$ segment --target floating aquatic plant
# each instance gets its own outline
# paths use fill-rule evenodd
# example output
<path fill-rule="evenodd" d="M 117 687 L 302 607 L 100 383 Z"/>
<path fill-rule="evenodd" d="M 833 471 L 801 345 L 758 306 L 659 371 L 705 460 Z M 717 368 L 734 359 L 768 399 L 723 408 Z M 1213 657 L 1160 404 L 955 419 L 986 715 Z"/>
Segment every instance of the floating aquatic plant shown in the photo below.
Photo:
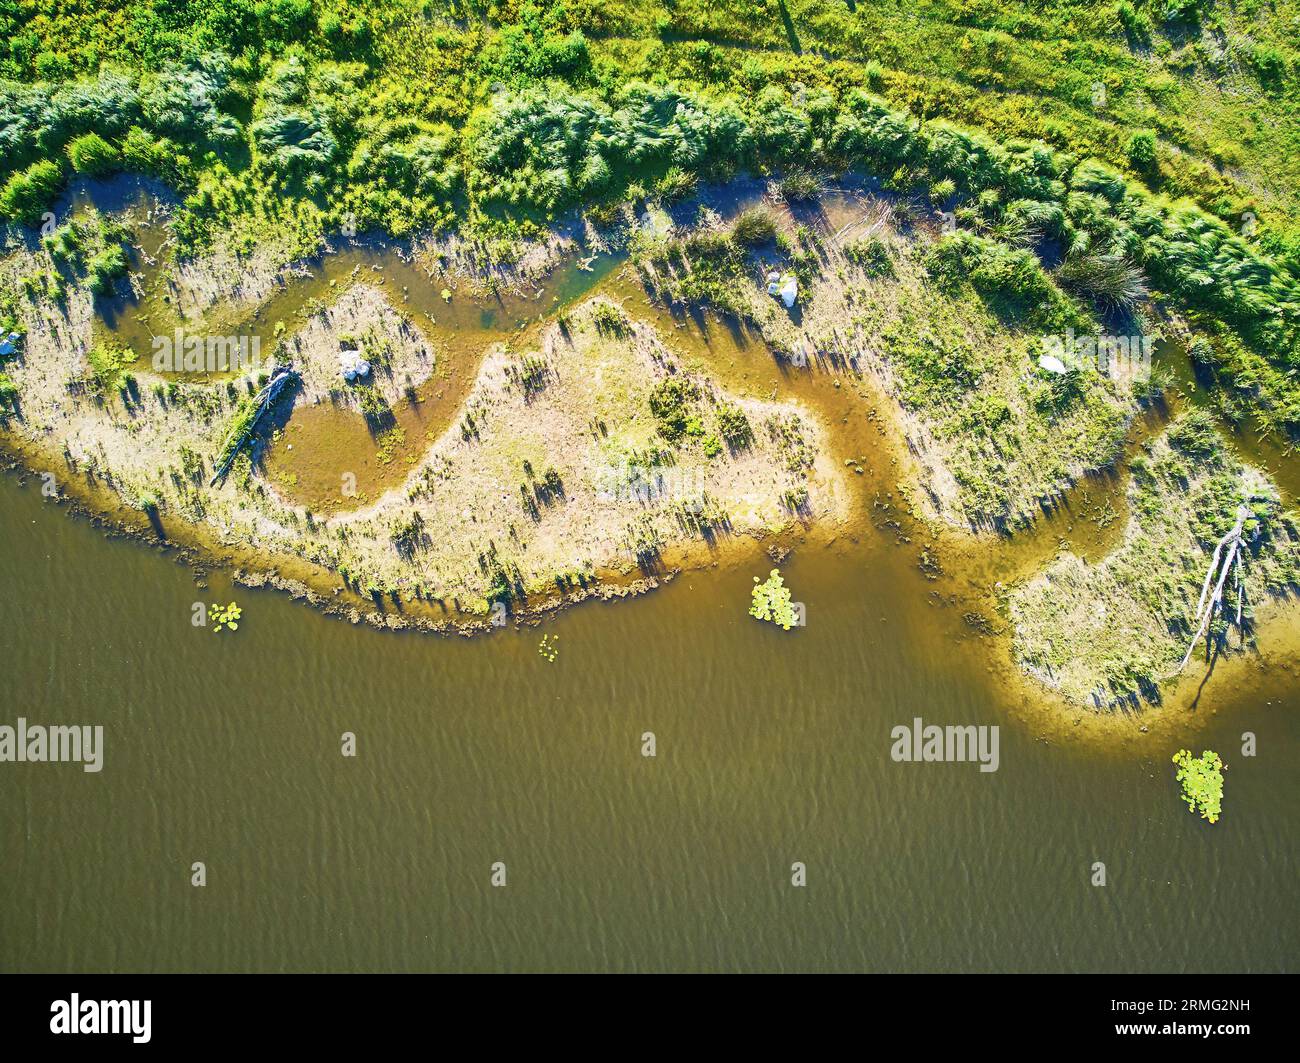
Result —
<path fill-rule="evenodd" d="M 215 604 L 209 605 L 208 616 L 213 625 L 211 629 L 215 632 L 221 631 L 223 627 L 228 628 L 232 631 L 238 630 L 238 622 L 242 613 L 241 609 L 234 601 L 225 606 Z"/>
<path fill-rule="evenodd" d="M 785 630 L 791 629 L 796 623 L 796 615 L 789 590 L 785 585 L 778 569 L 773 568 L 766 581 L 760 581 L 759 577 L 754 577 L 750 615 L 756 618 L 777 624 Z"/>
<path fill-rule="evenodd" d="M 552 635 L 544 635 L 539 646 L 539 654 L 549 662 L 553 663 L 557 658 L 558 648 L 556 644 L 558 641 L 558 636 Z"/>
<path fill-rule="evenodd" d="M 1178 766 L 1177 778 L 1183 789 L 1183 798 L 1191 811 L 1200 813 L 1201 817 L 1212 823 L 1217 821 L 1221 808 L 1224 765 L 1216 752 L 1205 750 L 1200 757 L 1194 757 L 1188 749 L 1181 749 L 1172 757 L 1172 762 Z"/>

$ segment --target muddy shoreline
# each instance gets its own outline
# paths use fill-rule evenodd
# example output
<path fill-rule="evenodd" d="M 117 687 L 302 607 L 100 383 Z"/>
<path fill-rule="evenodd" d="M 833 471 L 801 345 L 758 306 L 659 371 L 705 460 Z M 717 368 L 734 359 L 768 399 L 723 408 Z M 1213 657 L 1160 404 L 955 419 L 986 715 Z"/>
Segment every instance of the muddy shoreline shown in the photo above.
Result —
<path fill-rule="evenodd" d="M 328 595 L 312 588 L 306 580 L 284 575 L 278 565 L 253 566 L 229 553 L 223 545 L 193 533 L 192 541 L 160 536 L 153 528 L 144 528 L 120 515 L 124 508 L 116 501 L 103 508 L 96 505 L 93 489 L 80 489 L 74 494 L 61 484 L 58 494 L 45 500 L 59 507 L 67 518 L 80 521 L 101 532 L 106 539 L 132 542 L 153 551 L 190 570 L 199 589 L 207 589 L 206 578 L 217 571 L 227 574 L 232 583 L 246 588 L 275 590 L 326 615 L 355 625 L 363 623 L 376 630 L 421 632 L 428 634 L 469 637 L 488 634 L 502 626 L 469 614 L 440 619 L 363 606 L 364 598 L 353 602 L 336 600 L 344 595 Z M 604 578 L 592 587 L 575 590 L 540 602 L 516 603 L 506 614 L 515 630 L 538 626 L 546 617 L 587 601 L 611 601 L 644 595 L 671 582 L 686 569 L 675 566 L 654 575 L 642 576 L 626 583 Z M 28 487 L 32 478 L 39 479 L 49 470 L 38 469 L 34 457 L 23 459 L 10 455 L 0 465 L 0 472 L 13 478 L 20 487 Z M 301 559 L 285 557 L 281 561 L 301 564 Z"/>
<path fill-rule="evenodd" d="M 84 497 L 75 500 L 61 491 L 60 504 L 116 537 L 126 537 L 170 554 L 197 572 L 227 571 L 235 584 L 253 589 L 274 589 L 327 615 L 352 624 L 364 624 L 376 630 L 417 631 L 447 635 L 476 636 L 511 624 L 517 629 L 535 625 L 560 610 L 592 600 L 606 601 L 648 593 L 683 573 L 718 566 L 723 555 L 757 555 L 765 544 L 774 560 L 788 552 L 790 539 L 808 540 L 809 523 L 797 522 L 772 536 L 751 530 L 713 542 L 678 541 L 671 544 L 672 563 L 664 561 L 649 570 L 634 566 L 588 568 L 586 577 L 579 576 L 580 586 L 561 587 L 559 593 L 531 592 L 521 599 L 510 599 L 504 619 L 491 610 L 492 619 L 485 618 L 482 602 L 469 601 L 478 608 L 463 609 L 458 595 L 428 594 L 428 587 L 406 586 L 380 581 L 381 591 L 362 594 L 362 580 L 344 577 L 340 588 L 340 573 L 314 562 L 310 557 L 240 546 L 220 539 L 217 528 L 190 520 L 180 513 L 163 512 L 184 529 L 183 535 L 173 536 L 155 512 L 151 518 L 159 527 L 141 526 L 139 514 L 117 493 L 101 485 L 79 482 L 86 477 L 78 477 L 76 486 Z M 1035 544 L 1050 537 L 1051 529 L 1067 522 L 1069 530 L 1086 519 L 1086 509 L 1071 513 L 1069 499 L 1082 490 L 1085 503 L 1094 485 L 1122 503 L 1123 490 L 1114 486 L 1124 480 L 1124 467 L 1134 443 L 1133 436 L 1144 437 L 1157 428 L 1149 419 L 1165 420 L 1150 409 L 1132 411 L 1132 418 L 1124 424 L 1125 444 L 1117 450 L 1107 467 L 1072 480 L 1068 486 L 1036 500 L 1041 512 L 1030 527 L 965 526 L 932 497 L 926 497 L 927 471 L 934 472 L 912 439 L 917 433 L 916 418 L 897 406 L 897 394 L 888 385 L 888 374 L 861 370 L 846 372 L 847 391 L 856 391 L 871 406 L 868 421 L 875 421 L 875 392 L 883 390 L 895 417 L 886 416 L 887 430 L 881 427 L 882 439 L 889 439 L 893 470 L 881 469 L 884 477 L 902 476 L 894 485 L 898 495 L 891 505 L 916 523 L 914 531 L 928 527 L 925 555 L 940 536 L 935 521 L 959 540 L 945 543 L 944 550 L 967 559 L 990 548 L 990 539 L 1005 546 L 1015 541 L 1015 549 L 1008 553 L 1024 557 L 1037 556 L 1037 561 L 1021 561 L 1018 582 L 1049 564 L 1053 557 Z M 442 276 L 457 272 L 464 285 L 452 299 L 444 292 L 444 302 L 463 315 L 466 311 L 465 295 L 480 284 L 500 295 L 503 278 L 513 275 L 514 283 L 508 287 L 523 308 L 540 299 L 545 286 L 530 295 L 527 287 L 552 283 L 561 267 L 570 270 L 575 246 L 608 251 L 607 245 L 594 243 L 590 231 L 579 236 L 580 221 L 568 221 L 524 255 L 516 269 L 477 262 L 474 247 L 450 237 L 426 242 L 418 238 L 395 244 L 362 240 L 326 241 L 318 254 L 281 266 L 267 292 L 272 292 L 252 309 L 252 321 L 275 317 L 275 292 L 287 292 L 292 277 L 314 276 L 313 267 L 340 260 L 347 250 L 369 244 L 371 252 L 392 250 L 403 263 L 413 262 L 417 256 L 412 249 L 420 245 L 426 254 L 439 254 L 429 249 L 437 246 L 456 247 L 456 253 L 441 259 Z M 1001 581 L 987 587 L 969 573 L 959 577 L 973 633 L 1012 646 L 1014 625 L 998 606 L 1005 596 Z M 565 282 L 555 288 L 555 306 L 541 304 L 535 316 L 515 327 L 508 345 L 535 346 L 545 334 L 544 322 L 565 316 L 559 311 L 574 299 Z M 40 464 L 59 460 L 39 451 L 39 445 L 27 440 L 31 455 L 26 455 L 11 431 L 4 432 L 5 447 L 21 454 L 9 469 L 41 476 Z M 367 277 L 353 281 L 357 287 L 334 290 L 336 280 L 330 280 L 331 304 L 308 299 L 310 311 L 304 321 L 304 330 L 319 312 L 333 313 L 349 292 L 366 287 Z M 1060 693 L 1051 682 L 1011 654 L 1009 660 L 1024 678 L 1042 685 L 1070 704 L 1080 704 L 1079 700 Z M 457 369 L 468 377 L 471 389 L 491 355 L 490 349 Z M 292 509 L 297 503 L 285 493 L 282 480 L 267 476 L 264 490 Z M 391 282 L 386 289 L 389 302 L 382 305 L 396 309 L 399 319 L 407 316 L 404 297 L 394 302 Z M 1008 571 L 1007 556 L 999 560 L 980 558 L 976 567 Z M 833 543 L 845 526 L 829 526 L 816 536 Z M 606 288 L 596 281 L 575 298 L 593 299 Z M 834 374 L 836 391 L 841 386 L 833 363 L 822 366 L 823 384 Z M 309 528 L 313 511 L 329 524 L 332 515 L 314 504 L 307 507 Z M 1085 555 L 1105 556 L 1099 542 L 1085 545 Z M 649 292 L 651 303 L 663 306 L 666 312 L 677 318 L 673 305 L 661 303 L 654 292 Z M 885 521 L 887 527 L 896 527 L 899 542 L 912 543 L 899 525 Z M 1104 534 L 1105 525 L 1098 516 L 1099 540 L 1112 542 L 1114 535 Z M 993 623 L 982 609 L 987 603 L 1003 622 Z M 867 465 L 867 457 L 845 459 L 844 466 Z M 264 476 L 270 470 L 263 468 L 269 441 L 256 461 Z M 748 188 L 725 193 L 738 198 L 755 192 Z M 716 317 L 719 332 L 731 329 L 724 317 Z M 845 452 L 845 439 L 836 440 L 837 458 Z M 355 278 L 364 265 L 359 260 L 348 277 Z M 715 313 L 706 308 L 699 312 L 704 319 L 713 319 Z M 379 504 L 367 502 L 361 510 L 376 510 Z M 589 268 L 592 259 L 585 259 L 577 269 Z M 1116 534 L 1124 526 L 1121 520 L 1114 522 Z M 784 375 L 778 355 L 774 368 Z M 376 297 L 383 303 L 384 291 L 376 290 Z M 677 308 L 695 319 L 695 311 Z M 319 383 L 315 392 L 318 402 L 322 395 Z M 108 496 L 108 506 L 101 505 L 102 496 Z M 1102 480 L 1114 481 L 1108 490 Z M 382 266 L 371 266 L 378 276 Z M 302 332 L 292 333 L 296 343 Z M 925 571 L 925 557 L 918 564 Z M 760 343 L 770 338 L 759 334 Z M 882 460 L 873 456 L 872 465 Z M 878 477 L 873 467 L 870 478 Z M 434 269 L 427 274 L 432 282 Z"/>

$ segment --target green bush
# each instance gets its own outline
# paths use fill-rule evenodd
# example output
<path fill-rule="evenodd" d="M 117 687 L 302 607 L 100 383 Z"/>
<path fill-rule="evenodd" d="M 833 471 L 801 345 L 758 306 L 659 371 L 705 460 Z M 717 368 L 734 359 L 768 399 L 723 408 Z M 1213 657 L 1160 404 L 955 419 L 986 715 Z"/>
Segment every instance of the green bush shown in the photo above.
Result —
<path fill-rule="evenodd" d="M 1056 276 L 1064 286 L 1085 294 L 1104 306 L 1122 310 L 1132 310 L 1147 297 L 1147 289 L 1141 269 L 1122 256 L 1113 254 L 1084 253 L 1068 257 L 1059 268 Z"/>
<path fill-rule="evenodd" d="M 176 144 L 166 138 L 153 136 L 142 128 L 135 125 L 129 129 L 121 148 L 122 161 L 124 169 L 157 177 L 177 187 L 185 187 L 189 182 L 191 166 Z"/>
<path fill-rule="evenodd" d="M 1221 455 L 1223 451 L 1223 443 L 1214 416 L 1206 410 L 1198 408 L 1183 415 L 1172 424 L 1168 432 L 1169 443 L 1174 449 L 1191 458 L 1202 460 Z"/>
<path fill-rule="evenodd" d="M 129 263 L 125 248 L 119 243 L 111 243 L 91 259 L 88 266 L 89 284 L 91 292 L 96 295 L 106 295 L 112 292 L 115 281 L 126 274 Z"/>
<path fill-rule="evenodd" d="M 894 273 L 893 261 L 887 244 L 881 238 L 872 236 L 861 239 L 847 245 L 844 250 L 845 257 L 864 271 L 869 277 L 892 277 Z"/>
<path fill-rule="evenodd" d="M 742 247 L 756 247 L 774 240 L 778 231 L 775 219 L 770 211 L 761 207 L 752 207 L 741 212 L 734 221 L 731 232 L 732 239 Z"/>
<path fill-rule="evenodd" d="M 750 446 L 754 438 L 751 424 L 743 410 L 731 403 L 722 407 L 719 412 L 719 432 L 729 447 L 734 450 L 741 450 Z"/>
<path fill-rule="evenodd" d="M 1025 249 L 1013 247 L 963 230 L 945 237 L 932 247 L 926 257 L 927 271 L 940 286 L 955 286 L 969 281 L 991 309 L 1004 320 L 1054 328 L 1082 324 L 1081 315 L 1049 277 L 1036 256 Z"/>
<path fill-rule="evenodd" d="M 1155 170 L 1157 162 L 1155 133 L 1149 130 L 1141 130 L 1134 133 L 1129 137 L 1126 147 L 1126 154 L 1134 169 L 1143 173 L 1149 173 Z"/>
<path fill-rule="evenodd" d="M 12 175 L 0 191 L 0 212 L 10 219 L 30 223 L 36 222 L 51 205 L 63 182 L 63 172 L 57 164 L 47 159 L 33 164 L 25 170 Z"/>
<path fill-rule="evenodd" d="M 122 159 L 121 152 L 111 144 L 95 133 L 88 133 L 69 142 L 66 151 L 75 172 L 95 176 L 102 176 L 120 168 Z"/>

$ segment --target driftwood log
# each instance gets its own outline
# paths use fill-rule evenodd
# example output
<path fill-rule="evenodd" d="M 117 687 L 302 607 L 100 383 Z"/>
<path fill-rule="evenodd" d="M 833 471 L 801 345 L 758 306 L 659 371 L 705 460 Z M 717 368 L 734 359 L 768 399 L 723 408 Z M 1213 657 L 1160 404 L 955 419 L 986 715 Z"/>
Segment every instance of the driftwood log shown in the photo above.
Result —
<path fill-rule="evenodd" d="M 1224 585 L 1230 571 L 1235 567 L 1237 582 L 1237 602 L 1236 619 L 1240 627 L 1242 612 L 1243 586 L 1241 576 L 1241 551 L 1243 530 L 1249 511 L 1245 505 L 1239 505 L 1234 526 L 1217 544 L 1208 570 L 1205 577 L 1194 620 L 1197 627 L 1188 649 L 1175 674 L 1185 668 L 1198 642 L 1207 632 L 1214 613 L 1221 603 Z M 1211 595 L 1210 588 L 1217 572 L 1218 578 Z"/>
<path fill-rule="evenodd" d="M 254 398 L 257 407 L 254 416 L 242 431 L 237 439 L 227 439 L 222 449 L 226 456 L 212 477 L 209 486 L 213 486 L 223 479 L 244 445 L 256 429 L 257 425 L 265 411 L 271 407 L 287 385 L 299 379 L 299 373 L 291 367 L 281 366 L 274 371 L 267 383 Z"/>

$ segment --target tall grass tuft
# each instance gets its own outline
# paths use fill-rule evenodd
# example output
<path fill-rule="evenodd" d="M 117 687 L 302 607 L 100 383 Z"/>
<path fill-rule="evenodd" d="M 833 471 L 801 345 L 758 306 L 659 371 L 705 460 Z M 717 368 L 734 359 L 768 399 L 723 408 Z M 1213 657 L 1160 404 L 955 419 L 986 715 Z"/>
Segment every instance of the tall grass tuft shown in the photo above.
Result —
<path fill-rule="evenodd" d="M 1122 256 L 1111 253 L 1085 253 L 1068 256 L 1057 271 L 1057 278 L 1062 285 L 1090 297 L 1103 306 L 1130 312 L 1147 297 L 1148 291 L 1145 276 L 1140 268 Z"/>

